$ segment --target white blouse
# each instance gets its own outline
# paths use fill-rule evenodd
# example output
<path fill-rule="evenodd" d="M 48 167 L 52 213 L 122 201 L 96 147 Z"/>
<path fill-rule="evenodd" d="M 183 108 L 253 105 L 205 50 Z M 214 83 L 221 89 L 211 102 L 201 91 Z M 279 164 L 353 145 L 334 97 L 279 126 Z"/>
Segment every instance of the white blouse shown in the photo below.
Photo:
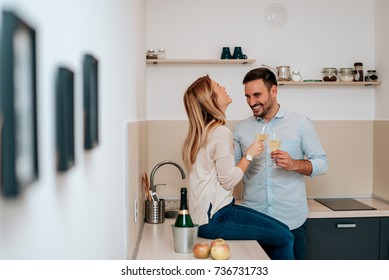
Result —
<path fill-rule="evenodd" d="M 207 213 L 209 209 L 210 205 L 213 205 L 210 213 L 211 217 L 221 208 L 231 203 L 233 196 L 233 189 L 239 183 L 243 176 L 243 171 L 239 168 L 235 166 L 232 134 L 230 130 L 221 124 L 211 132 L 206 147 L 200 149 L 188 177 L 189 181 L 189 209 L 192 220 L 195 224 L 202 225 L 208 223 L 208 217 Z"/>

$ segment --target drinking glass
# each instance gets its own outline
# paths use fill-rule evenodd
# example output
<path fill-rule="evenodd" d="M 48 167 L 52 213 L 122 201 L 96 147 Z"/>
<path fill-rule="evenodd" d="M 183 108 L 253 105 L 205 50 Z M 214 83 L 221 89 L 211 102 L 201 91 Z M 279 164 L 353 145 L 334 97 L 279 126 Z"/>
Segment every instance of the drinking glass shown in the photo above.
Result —
<path fill-rule="evenodd" d="M 273 151 L 277 150 L 279 149 L 281 145 L 281 141 L 276 133 L 277 132 L 272 132 L 270 135 L 268 142 L 270 150 Z M 279 167 L 276 164 L 276 159 L 274 159 L 273 162 L 273 167 L 275 168 Z"/>
<path fill-rule="evenodd" d="M 258 133 L 256 133 L 256 139 L 257 141 L 261 141 L 263 142 L 267 140 L 268 136 L 267 128 L 266 124 L 264 124 L 260 132 Z"/>

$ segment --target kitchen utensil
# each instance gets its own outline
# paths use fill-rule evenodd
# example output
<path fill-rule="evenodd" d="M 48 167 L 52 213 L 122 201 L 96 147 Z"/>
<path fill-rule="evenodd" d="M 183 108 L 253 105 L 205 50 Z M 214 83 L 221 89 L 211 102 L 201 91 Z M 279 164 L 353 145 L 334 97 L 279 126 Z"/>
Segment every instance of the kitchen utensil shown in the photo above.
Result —
<path fill-rule="evenodd" d="M 159 201 L 159 198 L 156 192 L 151 192 L 153 191 L 149 190 L 149 193 L 152 199 L 152 201 Z"/>
<path fill-rule="evenodd" d="M 151 198 L 150 191 L 148 181 L 148 179 L 146 178 L 148 178 L 146 173 L 145 172 L 142 176 L 142 184 L 145 192 L 145 196 L 146 200 L 151 201 L 152 201 L 152 196 Z"/>
<path fill-rule="evenodd" d="M 164 199 L 160 199 L 157 201 L 152 201 L 146 200 L 145 203 L 145 222 L 148 223 L 153 224 L 157 224 L 164 223 L 165 219 L 165 201 Z"/>

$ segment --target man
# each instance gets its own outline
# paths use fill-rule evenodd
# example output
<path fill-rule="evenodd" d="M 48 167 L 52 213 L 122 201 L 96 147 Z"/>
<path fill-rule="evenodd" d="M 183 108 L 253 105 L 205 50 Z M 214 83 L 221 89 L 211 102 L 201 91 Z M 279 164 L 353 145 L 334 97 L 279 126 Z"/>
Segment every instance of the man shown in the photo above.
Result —
<path fill-rule="evenodd" d="M 273 72 L 266 68 L 257 68 L 248 72 L 243 81 L 247 102 L 253 112 L 252 116 L 238 123 L 234 129 L 235 160 L 239 161 L 243 156 L 253 161 L 243 177 L 244 186 L 243 191 L 243 205 L 269 215 L 288 225 L 294 236 L 294 253 L 296 259 L 304 259 L 306 243 L 306 221 L 308 214 L 305 180 L 304 176 L 315 176 L 325 174 L 328 169 L 328 163 L 326 155 L 321 145 L 319 138 L 312 122 L 309 118 L 286 110 L 277 103 L 277 81 Z M 264 126 L 265 133 L 269 135 L 275 133 L 281 142 L 279 150 L 271 151 L 268 144 L 266 151 L 259 156 L 253 158 L 249 155 L 244 155 L 244 152 L 256 137 L 256 133 L 262 133 Z"/>

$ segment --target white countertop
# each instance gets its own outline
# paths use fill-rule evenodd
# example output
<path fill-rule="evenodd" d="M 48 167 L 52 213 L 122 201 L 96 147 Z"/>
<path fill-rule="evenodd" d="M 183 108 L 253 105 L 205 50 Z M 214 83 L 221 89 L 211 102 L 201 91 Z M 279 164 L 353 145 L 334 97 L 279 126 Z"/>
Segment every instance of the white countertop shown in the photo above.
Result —
<path fill-rule="evenodd" d="M 153 259 L 160 260 L 194 260 L 192 259 L 201 260 L 195 258 L 192 253 L 184 254 L 174 252 L 173 236 L 171 226 L 174 223 L 175 219 L 165 219 L 165 222 L 160 224 L 151 224 L 145 223 L 141 240 L 137 256 L 137 260 L 149 260 Z M 235 241 L 231 240 L 226 240 L 231 250 L 231 260 L 268 260 L 269 258 L 259 244 L 254 240 Z M 209 244 L 213 240 L 197 237 L 197 242 L 195 243 L 205 242 Z M 210 256 L 207 260 L 211 260 Z"/>
<path fill-rule="evenodd" d="M 165 219 L 165 222 L 161 224 L 151 224 L 145 223 L 137 256 L 137 259 L 144 260 L 149 260 L 153 259 L 162 260 L 190 260 L 195 259 L 192 253 L 184 254 L 174 252 L 173 238 L 171 226 L 174 222 L 174 219 Z M 346 218 L 369 217 L 389 217 L 389 203 L 373 198 L 354 198 L 357 200 L 378 209 L 375 210 L 341 211 L 334 211 L 321 204 L 313 199 L 308 199 L 309 214 L 308 218 Z M 228 240 L 227 242 L 231 250 L 231 255 L 230 259 L 235 260 L 247 260 L 251 259 L 262 260 L 268 260 L 269 258 L 259 244 L 255 240 L 236 241 Z M 211 240 L 198 237 L 196 242 L 206 242 L 210 244 Z"/>
<path fill-rule="evenodd" d="M 378 210 L 366 210 L 344 211 L 334 211 L 321 204 L 313 199 L 308 199 L 309 214 L 308 218 L 346 218 L 369 217 L 382 217 L 389 216 L 389 203 L 373 198 L 354 198 L 356 200 L 373 207 Z"/>

